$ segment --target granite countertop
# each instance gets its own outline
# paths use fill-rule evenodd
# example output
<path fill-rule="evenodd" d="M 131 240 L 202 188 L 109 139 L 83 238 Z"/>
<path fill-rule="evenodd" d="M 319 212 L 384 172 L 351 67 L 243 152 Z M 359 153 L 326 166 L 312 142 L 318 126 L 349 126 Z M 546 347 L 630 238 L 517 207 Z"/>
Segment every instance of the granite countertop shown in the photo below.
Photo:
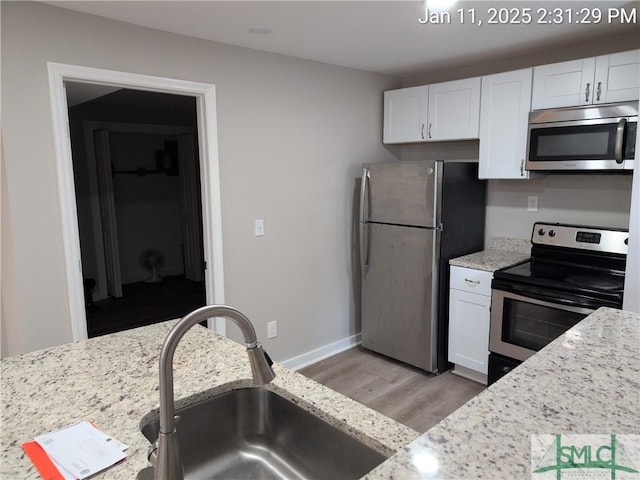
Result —
<path fill-rule="evenodd" d="M 529 242 L 525 240 L 500 237 L 491 237 L 488 249 L 451 259 L 449 263 L 453 266 L 457 266 L 479 270 L 492 272 L 521 262 L 530 258 L 530 246 Z"/>
<path fill-rule="evenodd" d="M 366 476 L 368 480 L 397 479 L 531 479 L 531 434 L 640 434 L 640 315 L 602 307 L 445 419 Z M 629 457 L 636 460 L 635 468 L 640 468 L 640 437 L 625 444 Z"/>
<path fill-rule="evenodd" d="M 602 307 L 420 437 L 416 432 L 308 379 L 281 366 L 275 365 L 277 376 L 270 388 L 345 430 L 381 452 L 394 455 L 364 477 L 369 480 L 408 479 L 499 479 L 531 478 L 531 434 L 640 434 L 640 315 Z M 147 464 L 146 455 L 148 443 L 137 429 L 140 419 L 158 406 L 157 364 L 160 346 L 173 321 L 9 358 L 2 360 L 2 417 L 0 478 L 38 479 L 39 475 L 22 452 L 21 443 L 41 433 L 59 428 L 81 420 L 90 420 L 107 433 L 130 445 L 128 459 L 93 478 L 130 479 Z M 176 398 L 201 397 L 248 385 L 250 374 L 243 347 L 204 328 L 194 328 L 185 336 L 177 349 L 174 362 Z M 631 444 L 631 458 L 640 459 L 640 441 Z"/>
<path fill-rule="evenodd" d="M 139 421 L 151 411 L 158 408 L 158 358 L 162 343 L 175 321 L 158 324 L 7 358 L 1 361 L 2 401 L 0 443 L 1 448 L 0 479 L 40 479 L 39 475 L 20 446 L 40 434 L 58 429 L 82 420 L 89 420 L 106 433 L 129 445 L 127 460 L 93 477 L 97 479 L 133 479 L 140 470 L 148 465 L 146 454 L 149 444 L 139 431 Z M 385 455 L 391 455 L 419 436 L 417 432 L 392 420 L 295 372 L 275 364 L 276 379 L 267 387 L 344 430 Z M 176 350 L 174 361 L 175 398 L 193 401 L 228 390 L 251 385 L 251 373 L 244 347 L 200 326 L 187 332 Z"/>

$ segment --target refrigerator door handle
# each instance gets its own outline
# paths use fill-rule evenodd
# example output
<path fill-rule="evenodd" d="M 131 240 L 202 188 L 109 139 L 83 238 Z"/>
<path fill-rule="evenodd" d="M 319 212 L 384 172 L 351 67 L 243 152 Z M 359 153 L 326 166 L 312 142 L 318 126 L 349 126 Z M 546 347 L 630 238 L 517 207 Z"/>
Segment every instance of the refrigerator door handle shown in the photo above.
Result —
<path fill-rule="evenodd" d="M 369 248 L 370 240 L 369 242 L 370 228 L 367 222 L 360 222 L 360 254 L 361 272 L 363 276 L 367 273 L 369 266 Z"/>
<path fill-rule="evenodd" d="M 364 166 L 361 184 L 359 212 L 359 238 L 361 271 L 364 276 L 368 268 L 369 256 L 369 241 L 368 237 L 370 228 L 366 225 L 365 212 L 365 203 L 369 198 L 368 194 L 370 174 L 369 168 L 365 167 Z M 365 242 L 365 228 L 367 237 Z"/>

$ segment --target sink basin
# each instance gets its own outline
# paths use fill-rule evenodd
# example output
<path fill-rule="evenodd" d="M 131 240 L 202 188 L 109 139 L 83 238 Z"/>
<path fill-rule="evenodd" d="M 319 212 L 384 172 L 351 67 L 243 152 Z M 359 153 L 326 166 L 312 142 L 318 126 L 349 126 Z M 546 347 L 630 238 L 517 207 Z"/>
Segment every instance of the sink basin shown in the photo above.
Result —
<path fill-rule="evenodd" d="M 355 479 L 360 478 L 385 460 L 385 456 L 324 421 L 292 402 L 269 390 L 262 388 L 245 388 L 227 392 L 175 411 L 180 418 L 177 428 L 177 435 L 186 479 Z M 151 443 L 157 439 L 159 431 L 159 419 L 142 426 L 141 431 Z"/>

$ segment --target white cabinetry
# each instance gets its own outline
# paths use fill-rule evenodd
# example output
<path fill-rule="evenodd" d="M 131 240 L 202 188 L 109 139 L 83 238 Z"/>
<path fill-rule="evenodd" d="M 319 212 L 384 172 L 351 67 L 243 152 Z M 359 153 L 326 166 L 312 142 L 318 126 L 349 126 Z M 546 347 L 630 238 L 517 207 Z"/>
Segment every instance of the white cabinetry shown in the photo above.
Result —
<path fill-rule="evenodd" d="M 491 285 L 492 273 L 451 265 L 450 290 L 448 360 L 455 364 L 454 372 L 461 375 L 486 384 L 486 377 L 488 369 L 489 335 L 491 292 Z"/>
<path fill-rule="evenodd" d="M 550 108 L 574 106 L 637 100 L 639 96 L 640 78 L 639 74 L 640 58 L 640 49 L 619 53 L 535 67 L 534 72 L 532 106 L 533 110 Z"/>
<path fill-rule="evenodd" d="M 480 105 L 480 90 L 481 82 L 480 77 L 428 85 L 428 113 L 427 140 L 439 141 L 444 140 L 454 140 L 478 138 Z"/>
<path fill-rule="evenodd" d="M 638 100 L 640 96 L 640 49 L 608 55 L 600 56 L 596 58 L 595 76 L 594 84 L 595 88 L 594 93 L 594 103 L 607 103 Z"/>
<path fill-rule="evenodd" d="M 427 86 L 414 87 L 394 90 L 384 91 L 384 114 L 383 143 L 402 143 L 426 141 L 426 133 L 428 90 Z"/>
<path fill-rule="evenodd" d="M 384 144 L 469 139 L 478 138 L 480 101 L 480 78 L 466 79 L 424 86 L 393 90 L 384 92 L 384 117 L 383 140 Z"/>
<path fill-rule="evenodd" d="M 529 173 L 524 168 L 527 144 L 528 118 L 531 105 L 532 74 L 533 69 L 532 68 L 485 76 L 482 79 L 480 120 L 479 135 L 479 178 L 486 179 L 529 179 Z"/>

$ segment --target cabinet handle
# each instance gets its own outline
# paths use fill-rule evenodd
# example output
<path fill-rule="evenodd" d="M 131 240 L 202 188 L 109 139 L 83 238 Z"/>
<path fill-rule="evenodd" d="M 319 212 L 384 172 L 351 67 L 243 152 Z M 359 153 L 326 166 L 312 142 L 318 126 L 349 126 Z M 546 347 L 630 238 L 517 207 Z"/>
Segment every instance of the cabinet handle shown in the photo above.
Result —
<path fill-rule="evenodd" d="M 585 97 L 585 103 L 589 103 L 590 101 L 590 83 L 588 83 L 586 84 Z"/>
<path fill-rule="evenodd" d="M 601 83 L 603 82 L 599 82 L 597 83 L 596 98 L 597 96 L 596 101 L 600 101 L 601 95 Z"/>
<path fill-rule="evenodd" d="M 521 176 L 524 176 L 524 168 L 525 160 L 521 158 L 520 171 Z"/>
<path fill-rule="evenodd" d="M 481 283 L 480 280 L 474 280 L 466 278 L 464 278 L 465 282 L 466 282 L 470 284 L 476 285 Z"/>
<path fill-rule="evenodd" d="M 511 371 L 511 368 L 506 366 L 502 366 L 504 367 L 501 367 L 501 371 L 505 373 L 509 373 L 507 372 Z"/>
<path fill-rule="evenodd" d="M 421 128 L 421 138 L 424 139 L 425 139 L 425 135 L 424 128 L 425 130 L 425 125 L 426 124 L 422 123 Z"/>
<path fill-rule="evenodd" d="M 432 123 L 429 123 L 428 130 L 428 138 L 430 139 L 432 138 L 431 133 Z"/>

